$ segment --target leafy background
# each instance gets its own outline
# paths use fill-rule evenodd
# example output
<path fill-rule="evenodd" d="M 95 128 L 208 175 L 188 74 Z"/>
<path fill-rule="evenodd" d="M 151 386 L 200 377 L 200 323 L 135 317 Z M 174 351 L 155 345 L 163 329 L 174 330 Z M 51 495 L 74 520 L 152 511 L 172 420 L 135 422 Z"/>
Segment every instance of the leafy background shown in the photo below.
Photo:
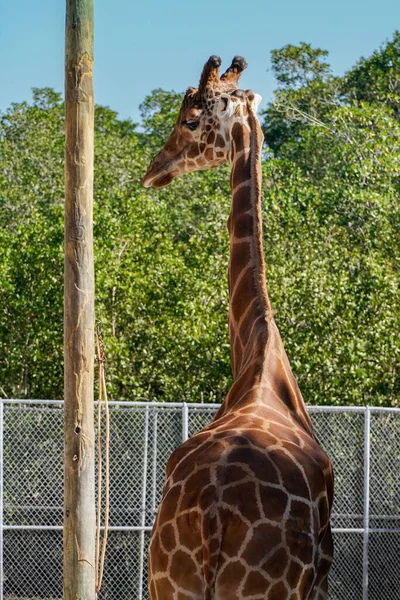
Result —
<path fill-rule="evenodd" d="M 263 209 L 267 283 L 284 343 L 304 396 L 308 404 L 397 406 L 400 398 L 400 298 L 399 294 L 400 256 L 400 34 L 396 31 L 390 40 L 340 78 L 331 73 L 327 52 L 304 43 L 272 51 L 271 60 L 277 83 L 274 99 L 261 116 L 265 139 L 263 170 Z M 95 107 L 95 207 L 96 313 L 101 322 L 107 350 L 109 390 L 111 399 L 204 402 L 222 401 L 231 383 L 227 321 L 228 300 L 227 291 L 228 240 L 226 222 L 230 208 L 229 167 L 184 176 L 165 190 L 145 190 L 139 183 L 149 161 L 173 127 L 182 95 L 158 89 L 143 101 L 141 127 L 120 119 L 109 107 Z M 0 118 L 0 396 L 26 398 L 62 398 L 63 389 L 63 214 L 64 112 L 61 96 L 50 89 L 34 89 L 32 103 L 13 104 Z"/>

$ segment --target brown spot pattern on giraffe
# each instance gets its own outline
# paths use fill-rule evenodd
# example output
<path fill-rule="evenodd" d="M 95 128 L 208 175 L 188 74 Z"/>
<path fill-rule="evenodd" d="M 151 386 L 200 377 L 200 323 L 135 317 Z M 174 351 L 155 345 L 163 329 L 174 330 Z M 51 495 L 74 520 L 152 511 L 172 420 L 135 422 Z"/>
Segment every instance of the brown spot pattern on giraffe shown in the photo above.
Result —
<path fill-rule="evenodd" d="M 215 144 L 214 144 L 216 148 L 224 148 L 225 146 L 225 141 L 222 135 L 221 134 L 217 134 L 215 142 Z"/>

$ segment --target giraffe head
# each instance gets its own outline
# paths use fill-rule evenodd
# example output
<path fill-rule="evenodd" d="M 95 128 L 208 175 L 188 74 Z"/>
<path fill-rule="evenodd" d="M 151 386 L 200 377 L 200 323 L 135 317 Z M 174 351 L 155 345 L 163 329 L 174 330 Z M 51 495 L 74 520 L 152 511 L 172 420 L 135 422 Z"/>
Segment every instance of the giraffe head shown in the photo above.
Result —
<path fill-rule="evenodd" d="M 238 82 L 241 74 L 247 66 L 246 60 L 238 56 L 234 58 L 231 65 L 223 75 L 219 77 L 220 58 L 212 55 L 203 68 L 198 89 L 190 86 L 185 94 L 175 127 L 161 151 L 153 159 L 142 182 L 145 187 L 166 187 L 176 177 L 188 172 L 213 168 L 228 162 L 230 158 L 233 125 L 237 122 L 243 122 L 248 114 L 248 107 L 251 105 L 255 113 L 262 97 L 249 90 L 245 91 L 238 89 Z"/>

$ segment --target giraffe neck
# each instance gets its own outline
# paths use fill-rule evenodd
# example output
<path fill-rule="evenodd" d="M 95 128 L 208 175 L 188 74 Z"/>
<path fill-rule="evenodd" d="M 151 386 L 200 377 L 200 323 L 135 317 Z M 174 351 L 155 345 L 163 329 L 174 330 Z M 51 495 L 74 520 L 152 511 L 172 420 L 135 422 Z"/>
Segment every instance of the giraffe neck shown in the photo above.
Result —
<path fill-rule="evenodd" d="M 259 361 L 261 368 L 268 336 L 268 324 L 272 316 L 271 306 L 265 282 L 265 268 L 262 237 L 261 194 L 261 149 L 263 138 L 259 122 L 249 106 L 248 115 L 244 123 L 238 121 L 232 127 L 231 174 L 232 206 L 228 224 L 230 239 L 229 288 L 230 305 L 229 310 L 229 328 L 231 347 L 231 357 L 233 374 L 236 379 L 250 361 Z"/>
<path fill-rule="evenodd" d="M 248 106 L 248 119 L 234 124 L 232 130 L 231 171 L 232 207 L 228 222 L 230 239 L 229 290 L 230 303 L 229 310 L 229 328 L 231 347 L 231 357 L 234 383 L 218 413 L 217 418 L 233 407 L 265 397 L 279 412 L 288 409 L 296 421 L 312 434 L 312 426 L 300 390 L 294 377 L 277 327 L 274 320 L 265 280 L 265 266 L 262 236 L 261 191 L 261 149 L 263 136 L 256 116 Z M 270 391 L 266 396 L 262 393 L 266 388 Z"/>

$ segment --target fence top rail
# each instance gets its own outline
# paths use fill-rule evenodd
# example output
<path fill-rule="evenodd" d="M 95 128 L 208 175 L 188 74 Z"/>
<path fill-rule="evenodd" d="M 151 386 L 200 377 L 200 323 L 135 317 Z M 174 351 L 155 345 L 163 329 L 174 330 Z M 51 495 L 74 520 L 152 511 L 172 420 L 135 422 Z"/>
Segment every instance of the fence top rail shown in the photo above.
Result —
<path fill-rule="evenodd" d="M 179 408 L 183 409 L 185 407 L 199 409 L 213 409 L 217 410 L 221 405 L 218 403 L 196 403 L 174 402 L 168 402 L 140 401 L 136 402 L 130 401 L 109 401 L 109 406 L 118 406 L 122 408 L 151 408 L 168 409 Z M 325 412 L 330 413 L 334 412 L 347 413 L 363 413 L 367 412 L 376 413 L 389 413 L 400 414 L 400 408 L 388 407 L 364 406 L 330 406 L 326 405 L 320 406 L 307 405 L 307 409 L 312 413 L 318 413 Z M 63 406 L 63 400 L 37 399 L 6 399 L 0 397 L 0 404 L 17 405 L 23 405 L 35 407 L 40 406 Z"/>

